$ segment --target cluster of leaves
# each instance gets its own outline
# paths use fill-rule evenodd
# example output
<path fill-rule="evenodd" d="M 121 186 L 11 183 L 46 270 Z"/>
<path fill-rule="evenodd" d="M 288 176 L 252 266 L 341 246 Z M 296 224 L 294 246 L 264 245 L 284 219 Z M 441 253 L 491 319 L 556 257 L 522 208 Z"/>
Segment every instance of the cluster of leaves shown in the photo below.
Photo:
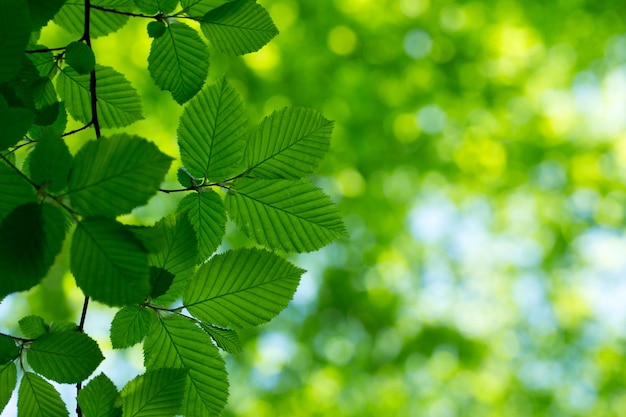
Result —
<path fill-rule="evenodd" d="M 43 1 L 1 0 L 0 47 L 0 194 L 0 297 L 35 287 L 46 275 L 66 240 L 70 238 L 70 270 L 86 297 L 80 323 L 46 323 L 43 318 L 31 315 L 18 320 L 23 337 L 0 335 L 0 409 L 5 407 L 22 374 L 18 392 L 18 416 L 64 416 L 69 414 L 58 392 L 47 380 L 78 385 L 78 414 L 89 416 L 211 416 L 220 414 L 228 398 L 228 378 L 219 349 L 233 354 L 241 350 L 236 330 L 267 322 L 285 308 L 295 291 L 303 270 L 286 261 L 280 253 L 315 251 L 346 233 L 335 206 L 323 192 L 306 179 L 315 170 L 329 146 L 332 124 L 313 109 L 285 108 L 265 118 L 258 126 L 248 129 L 246 111 L 235 89 L 223 77 L 205 87 L 210 59 L 206 42 L 184 19 L 195 20 L 211 45 L 222 52 L 241 54 L 258 50 L 278 32 L 266 11 L 253 0 L 61 0 Z M 123 75 L 111 68 L 98 65 L 90 40 L 118 30 L 131 17 L 148 19 L 147 32 L 153 39 L 147 67 L 156 84 L 181 104 L 186 103 L 177 131 L 180 151 L 179 189 L 165 190 L 159 188 L 173 160 L 145 138 L 122 133 L 102 137 L 101 129 L 124 127 L 142 118 L 140 96 Z M 90 299 L 120 308 L 112 321 L 110 336 L 113 347 L 120 350 L 143 342 L 146 370 L 119 391 L 107 376 L 101 373 L 82 387 L 104 358 L 98 344 L 85 333 L 84 321 Z M 157 193 L 188 192 L 176 209 L 151 227 L 125 225 L 116 218 L 146 203 Z M 214 254 L 223 240 L 228 216 L 258 245 Z M 41 29 L 52 19 L 78 38 L 65 46 L 52 48 L 39 41 Z M 96 136 L 72 155 L 63 137 L 92 127 Z M 79 129 L 67 131 L 69 117 L 85 124 Z M 18 149 L 26 156 L 16 158 Z"/>

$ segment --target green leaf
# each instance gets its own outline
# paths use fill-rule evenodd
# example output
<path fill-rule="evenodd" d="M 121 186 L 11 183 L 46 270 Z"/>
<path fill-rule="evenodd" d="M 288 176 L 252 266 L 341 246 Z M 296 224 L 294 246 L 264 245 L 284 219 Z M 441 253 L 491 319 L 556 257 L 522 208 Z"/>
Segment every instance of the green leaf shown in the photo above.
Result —
<path fill-rule="evenodd" d="M 105 374 L 101 373 L 89 382 L 79 393 L 77 398 L 78 404 L 86 417 L 116 417 L 121 414 L 121 410 L 116 404 L 119 398 L 119 394 L 115 385 Z"/>
<path fill-rule="evenodd" d="M 20 352 L 13 338 L 4 334 L 0 334 L 0 365 L 3 365 L 7 363 L 11 362 L 16 359 Z"/>
<path fill-rule="evenodd" d="M 60 209 L 49 204 L 28 203 L 18 207 L 5 218 L 0 225 L 0 271 L 2 271 L 2 280 L 0 280 L 0 298 L 10 293 L 29 289 L 37 284 L 43 279 L 54 262 L 55 257 L 60 253 L 65 236 L 67 225 L 66 219 Z"/>
<path fill-rule="evenodd" d="M 164 368 L 148 371 L 143 375 L 138 376 L 129 382 L 121 391 L 121 398 L 123 413 L 122 417 L 170 417 L 177 414 L 181 406 L 185 392 L 187 381 L 187 373 L 184 369 Z"/>
<path fill-rule="evenodd" d="M 83 332 L 52 332 L 43 335 L 31 343 L 27 355 L 27 359 L 34 371 L 45 377 L 61 383 L 78 383 L 87 378 L 97 367 L 104 358 L 96 342 Z"/>
<path fill-rule="evenodd" d="M 111 219 L 100 217 L 88 217 L 79 223 L 72 240 L 70 264 L 71 270 L 78 285 L 86 295 L 109 305 L 118 306 L 142 302 L 150 292 L 147 254 L 143 246 L 125 226 Z"/>
<path fill-rule="evenodd" d="M 212 181 L 224 180 L 237 173 L 244 152 L 247 119 L 245 110 L 236 90 L 222 77 L 214 84 L 206 88 L 187 105 L 180 119 L 180 123 L 177 131 L 182 163 L 189 172 L 196 178 L 207 178 Z"/>
<path fill-rule="evenodd" d="M 32 151 L 29 164 L 31 179 L 38 184 L 48 184 L 47 188 L 53 192 L 58 192 L 65 188 L 73 159 L 65 142 L 57 133 L 50 129 L 45 129 L 40 137 L 34 150 Z"/>
<path fill-rule="evenodd" d="M 237 334 L 235 330 L 221 328 L 213 325 L 207 324 L 203 322 L 201 326 L 211 337 L 218 347 L 227 352 L 232 354 L 236 354 L 241 352 L 241 343 Z"/>
<path fill-rule="evenodd" d="M 171 158 L 161 152 L 156 145 L 140 137 L 118 134 L 110 137 L 88 142 L 79 150 L 75 156 L 67 192 L 74 209 L 84 215 L 100 215 L 112 217 L 130 212 L 136 207 L 145 204 L 157 191 L 171 163 Z"/>
<path fill-rule="evenodd" d="M 56 66 L 56 62 L 53 54 L 50 50 L 49 52 L 43 52 L 37 53 L 27 54 L 27 58 L 30 59 L 33 64 L 41 77 L 47 77 L 50 73 Z M 29 46 L 29 49 L 36 50 L 40 50 L 47 49 L 46 45 L 36 44 Z M 36 0 L 28 0 L 31 1 L 38 1 Z"/>
<path fill-rule="evenodd" d="M 183 296 L 183 304 L 193 316 L 205 322 L 225 327 L 234 327 L 239 328 L 255 326 L 270 320 L 286 307 L 292 298 L 304 270 L 298 268 L 271 252 L 255 249 L 243 249 L 235 251 L 229 251 L 215 256 L 200 267 L 189 283 Z"/>
<path fill-rule="evenodd" d="M 152 289 L 150 295 L 151 298 L 157 298 L 167 293 L 167 292 L 172 285 L 175 277 L 172 273 L 162 268 L 151 266 L 150 269 L 150 280 Z"/>
<path fill-rule="evenodd" d="M 32 23 L 31 31 L 37 30 L 45 26 L 51 20 L 64 4 L 66 0 L 48 0 L 44 1 L 38 0 L 27 0 L 28 6 L 29 6 Z"/>
<path fill-rule="evenodd" d="M 101 128 L 125 127 L 139 120 L 143 119 L 140 98 L 134 88 L 124 76 L 110 67 L 96 65 L 96 93 L 98 118 Z M 78 121 L 85 123 L 91 122 L 92 117 L 91 110 L 90 74 L 79 74 L 72 68 L 66 67 L 61 70 L 57 78 L 57 88 L 59 95 L 66 103 L 67 109 L 71 116 Z"/>
<path fill-rule="evenodd" d="M 245 233 L 259 243 L 268 247 L 287 251 L 304 252 L 314 251 L 345 235 L 345 229 L 336 207 L 324 192 L 307 181 L 266 180 L 242 179 L 231 189 L 226 198 L 226 206 L 231 218 Z"/>
<path fill-rule="evenodd" d="M 236 0 L 225 3 L 221 6 L 210 11 L 202 18 L 201 29 L 204 34 L 218 50 L 227 53 L 239 55 L 257 51 L 277 35 L 278 31 L 267 11 L 254 0 Z"/>
<path fill-rule="evenodd" d="M 15 389 L 17 382 L 17 370 L 15 362 L 11 362 L 4 365 L 0 365 L 0 413 L 3 411 L 10 399 L 13 391 Z"/>
<path fill-rule="evenodd" d="M 78 74 L 89 74 L 95 67 L 95 56 L 91 48 L 83 42 L 78 42 L 74 41 L 67 45 L 65 57 L 66 63 L 72 67 Z"/>
<path fill-rule="evenodd" d="M 170 91 L 175 101 L 182 104 L 189 100 L 200 91 L 208 74 L 209 62 L 209 55 L 206 45 L 194 29 L 181 22 L 171 22 L 163 35 L 153 39 L 148 61 L 148 69 L 157 86 L 163 90 Z"/>
<path fill-rule="evenodd" d="M 231 0 L 181 0 L 181 5 L 186 14 L 196 18 L 200 18 L 210 11 L 230 1 Z"/>
<path fill-rule="evenodd" d="M 127 225 L 127 227 L 142 244 L 145 249 L 148 253 L 157 253 L 163 250 L 167 246 L 166 238 L 160 230 L 153 227 L 131 225 Z"/>
<path fill-rule="evenodd" d="M 166 25 L 164 22 L 160 21 L 152 21 L 147 24 L 147 30 L 149 37 L 153 38 L 157 38 L 162 36 L 166 31 Z"/>
<path fill-rule="evenodd" d="M 183 368 L 188 370 L 186 391 L 180 414 L 197 417 L 218 416 L 224 407 L 228 397 L 228 382 L 224 361 L 208 335 L 190 321 L 177 315 L 173 315 L 154 321 L 144 344 L 144 355 L 146 369 L 150 370 L 162 368 Z"/>
<path fill-rule="evenodd" d="M 0 0 L 0 8 L 3 12 L 0 15 L 0 57 L 0 83 L 8 81 L 14 77 L 18 72 L 22 64 L 23 55 L 30 37 L 31 25 L 30 13 L 26 3 L 22 0 Z"/>
<path fill-rule="evenodd" d="M 6 149 L 16 144 L 23 139 L 25 135 L 34 121 L 34 113 L 29 109 L 21 107 L 10 107 L 4 97 L 0 94 L 0 150 Z"/>
<path fill-rule="evenodd" d="M 333 123 L 323 118 L 317 111 L 303 108 L 287 108 L 273 113 L 262 121 L 255 131 L 247 146 L 245 154 L 245 160 L 251 176 L 258 178 L 275 179 L 291 179 L 302 178 L 311 174 L 316 169 L 329 147 Z"/>
<path fill-rule="evenodd" d="M 17 413 L 17 417 L 61 417 L 69 415 L 65 405 L 60 395 L 51 384 L 38 375 L 30 372 L 25 372 L 21 380 L 18 392 Z"/>
<path fill-rule="evenodd" d="M 65 131 L 67 124 L 67 113 L 63 102 L 58 102 L 58 112 L 56 119 L 52 123 L 47 126 L 33 125 L 29 130 L 29 134 L 33 139 L 38 140 L 45 130 L 48 129 L 52 131 L 58 135 L 62 135 Z"/>
<path fill-rule="evenodd" d="M 0 199 L 0 220 L 3 219 L 17 207 L 26 203 L 36 201 L 35 190 L 33 186 L 29 183 L 13 169 L 0 161 L 0 195 L 3 195 Z"/>
<path fill-rule="evenodd" d="M 50 333 L 57 332 L 74 332 L 78 330 L 78 325 L 75 323 L 71 321 L 62 320 L 60 321 L 56 321 L 51 323 L 50 326 Z"/>
<path fill-rule="evenodd" d="M 164 249 L 158 253 L 149 255 L 149 264 L 162 270 L 164 275 L 168 272 L 175 275 L 175 279 L 164 295 L 157 298 L 152 302 L 161 305 L 168 305 L 181 296 L 189 278 L 193 272 L 198 256 L 197 242 L 194 230 L 186 214 L 171 214 L 155 224 L 154 228 L 160 230 L 165 237 L 167 243 Z M 156 280 L 163 279 L 158 276 L 153 276 L 152 279 Z"/>
<path fill-rule="evenodd" d="M 213 189 L 201 192 L 193 193 L 188 195 L 180 201 L 178 211 L 187 213 L 196 234 L 198 243 L 198 260 L 202 262 L 207 259 L 213 254 L 220 244 L 225 233 L 226 217 L 225 207 L 222 199 Z"/>
<path fill-rule="evenodd" d="M 124 307 L 117 312 L 112 320 L 110 332 L 111 341 L 113 349 L 118 349 L 130 347 L 142 341 L 148 332 L 152 318 L 151 312 L 136 305 Z"/>
<path fill-rule="evenodd" d="M 192 187 L 196 187 L 202 184 L 203 180 L 193 177 L 185 167 L 181 166 L 177 171 L 177 180 L 182 186 L 187 188 Z"/>
<path fill-rule="evenodd" d="M 34 339 L 46 334 L 49 330 L 47 325 L 42 317 L 35 315 L 29 315 L 19 320 L 19 325 L 20 329 L 26 338 Z"/>
<path fill-rule="evenodd" d="M 178 4 L 178 0 L 134 0 L 134 2 L 141 12 L 152 15 L 155 15 L 160 12 L 163 13 L 170 13 L 175 9 Z"/>
<path fill-rule="evenodd" d="M 54 17 L 54 22 L 72 34 L 79 36 L 83 36 L 85 14 L 84 5 L 84 1 L 78 1 L 75 0 L 67 2 Z M 92 8 L 90 11 L 90 35 L 92 39 L 112 33 L 120 29 L 127 23 L 129 16 L 115 13 L 107 12 Z M 114 9 L 121 12 L 130 12 L 134 9 L 134 4 L 132 0 L 91 0 L 92 5 Z"/>

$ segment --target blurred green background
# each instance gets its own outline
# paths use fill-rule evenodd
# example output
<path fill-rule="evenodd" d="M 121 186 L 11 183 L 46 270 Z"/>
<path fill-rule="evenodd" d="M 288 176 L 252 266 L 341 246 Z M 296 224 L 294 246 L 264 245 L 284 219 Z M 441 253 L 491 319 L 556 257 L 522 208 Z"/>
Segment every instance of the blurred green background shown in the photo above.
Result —
<path fill-rule="evenodd" d="M 236 58 L 212 52 L 211 79 L 225 74 L 243 96 L 253 122 L 286 105 L 313 107 L 336 122 L 331 150 L 314 180 L 340 204 L 351 238 L 293 260 L 308 270 L 290 307 L 268 325 L 243 335 L 245 346 L 241 354 L 227 357 L 232 395 L 224 416 L 399 416 L 626 416 L 626 216 L 626 2 L 610 0 L 456 0 L 260 0 L 282 33 L 258 53 Z M 144 22 L 135 20 L 113 36 L 93 43 L 99 61 L 124 72 L 144 97 L 145 120 L 134 125 L 132 131 L 157 142 L 169 155 L 179 155 L 174 137 L 179 109 L 167 94 L 157 91 L 145 68 L 149 45 Z M 0 305 L 0 316 L 5 327 L 19 314 L 37 313 L 51 320 L 78 316 L 83 299 L 65 268 L 66 254 L 40 289 L 9 298 Z M 142 354 L 139 348 L 112 355 L 101 367 L 120 386 L 141 370 Z M 128 220 L 149 224 L 176 206 L 172 196 L 157 196 L 148 207 L 139 210 Z M 106 347 L 111 309 L 90 309 L 86 328 Z M 244 238 L 231 226 L 230 245 L 242 244 Z M 73 150 L 89 138 L 88 132 L 73 138 Z M 61 41 L 65 35 L 53 27 L 46 29 Z M 64 302 L 52 301 L 51 294 L 62 294 Z"/>

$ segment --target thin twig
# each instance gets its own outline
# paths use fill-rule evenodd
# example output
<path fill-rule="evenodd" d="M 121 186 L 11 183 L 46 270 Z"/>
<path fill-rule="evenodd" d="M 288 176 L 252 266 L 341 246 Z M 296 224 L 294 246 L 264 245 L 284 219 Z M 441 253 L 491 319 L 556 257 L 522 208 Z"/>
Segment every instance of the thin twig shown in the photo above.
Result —
<path fill-rule="evenodd" d="M 18 168 L 10 161 L 3 155 L 0 155 L 0 158 L 8 165 L 13 169 L 23 178 L 37 190 L 39 190 L 39 185 L 38 185 L 29 178 Z"/>
<path fill-rule="evenodd" d="M 155 15 L 154 16 L 135 13 L 130 12 L 126 12 L 95 5 L 91 5 L 91 8 L 97 10 L 104 12 L 122 15 L 134 17 L 146 18 L 153 19 L 157 19 L 157 20 L 163 16 L 161 14 Z"/>

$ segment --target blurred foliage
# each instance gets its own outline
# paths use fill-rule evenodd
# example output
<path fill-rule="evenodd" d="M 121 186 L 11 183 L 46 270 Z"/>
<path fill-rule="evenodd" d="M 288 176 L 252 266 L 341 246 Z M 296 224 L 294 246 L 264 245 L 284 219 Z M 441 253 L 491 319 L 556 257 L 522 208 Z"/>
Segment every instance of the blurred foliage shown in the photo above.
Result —
<path fill-rule="evenodd" d="M 621 416 L 626 408 L 626 287 L 625 276 L 626 225 L 626 3 L 614 0 L 442 0 L 262 0 L 282 33 L 259 52 L 237 59 L 212 51 L 211 77 L 226 75 L 244 96 L 253 124 L 272 111 L 290 104 L 316 108 L 336 123 L 331 151 L 322 165 L 318 182 L 340 203 L 351 238 L 298 260 L 308 271 L 292 305 L 268 327 L 244 336 L 244 352 L 227 358 L 232 388 L 226 416 L 608 416 Z M 123 28 L 109 44 L 94 43 L 99 59 L 123 71 L 142 94 L 154 99 L 144 104 L 146 119 L 133 127 L 172 155 L 177 153 L 174 137 L 177 108 L 134 63 L 146 62 L 148 41 L 143 22 Z M 79 300 L 61 271 L 49 279 L 48 292 L 66 288 L 68 303 L 45 307 L 46 291 L 28 294 L 29 307 L 14 299 L 12 308 L 65 320 Z M 136 222 L 151 223 L 166 210 L 158 196 L 151 205 L 136 212 Z M 240 233 L 231 227 L 231 245 L 247 244 Z"/>

